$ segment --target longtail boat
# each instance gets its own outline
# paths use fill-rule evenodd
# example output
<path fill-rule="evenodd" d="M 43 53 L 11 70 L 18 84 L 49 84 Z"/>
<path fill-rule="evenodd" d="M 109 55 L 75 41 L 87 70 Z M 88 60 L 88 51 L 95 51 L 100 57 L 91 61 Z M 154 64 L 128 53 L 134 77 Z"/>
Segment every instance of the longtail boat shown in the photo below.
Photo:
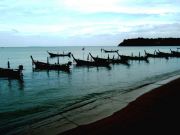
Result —
<path fill-rule="evenodd" d="M 158 50 L 157 54 L 161 56 L 168 57 L 173 57 L 172 53 L 162 52 L 158 49 Z"/>
<path fill-rule="evenodd" d="M 157 55 L 158 54 L 169 56 L 172 56 L 171 53 L 163 52 L 158 49 Z"/>
<path fill-rule="evenodd" d="M 115 53 L 119 51 L 120 50 L 109 50 L 101 49 L 102 52 L 102 50 L 106 53 Z"/>
<path fill-rule="evenodd" d="M 72 55 L 73 58 L 76 63 L 77 66 L 89 66 L 102 67 L 110 67 L 109 64 L 109 63 L 100 62 L 92 61 L 83 60 L 77 59 Z"/>
<path fill-rule="evenodd" d="M 164 58 L 168 59 L 168 56 L 159 54 L 158 54 L 155 49 L 154 54 L 148 53 L 144 50 L 145 54 L 149 59 L 149 57 L 152 58 Z"/>
<path fill-rule="evenodd" d="M 51 57 L 67 57 L 65 56 L 70 57 L 71 57 L 71 52 L 59 54 L 59 53 L 54 54 L 56 53 L 52 53 L 48 51 L 47 52 L 50 56 Z"/>
<path fill-rule="evenodd" d="M 140 53 L 139 56 L 134 56 L 120 55 L 117 51 L 118 56 L 122 59 L 129 60 L 142 61 L 150 62 L 148 60 L 148 57 L 146 56 L 140 56 Z"/>
<path fill-rule="evenodd" d="M 109 56 L 108 54 L 108 58 L 100 58 L 92 56 L 92 55 L 90 52 L 89 54 L 93 59 L 95 61 L 103 63 L 117 64 L 122 64 L 130 66 L 129 65 L 128 60 L 126 59 L 116 59 L 113 57 L 114 58 L 109 58 Z"/>
<path fill-rule="evenodd" d="M 163 52 L 159 51 L 159 49 L 157 53 L 160 55 L 168 57 L 180 57 L 180 52 L 176 51 L 172 51 L 170 48 L 171 53 Z"/>
<path fill-rule="evenodd" d="M 105 63 L 109 64 L 108 59 L 104 58 L 98 58 L 98 56 L 96 57 L 92 56 L 92 54 L 90 52 L 89 54 L 95 62 L 101 63 Z"/>
<path fill-rule="evenodd" d="M 174 51 L 170 49 L 171 53 L 174 57 L 180 57 L 180 52 L 178 51 Z"/>
<path fill-rule="evenodd" d="M 122 59 L 116 58 L 118 59 L 112 58 L 108 58 L 108 62 L 114 64 L 123 64 L 129 66 L 131 64 L 129 64 L 127 59 Z"/>
<path fill-rule="evenodd" d="M 59 61 L 56 65 L 56 63 L 54 64 L 50 64 L 48 60 L 48 57 L 47 59 L 47 63 L 43 62 L 41 62 L 34 60 L 32 56 L 30 56 L 32 61 L 32 64 L 35 65 L 35 69 L 44 70 L 60 70 L 68 72 L 70 71 L 70 68 L 71 62 L 70 62 L 63 64 L 59 64 Z"/>
<path fill-rule="evenodd" d="M 8 68 L 0 68 L 0 77 L 5 78 L 15 79 L 22 80 L 23 79 L 23 75 L 22 71 L 23 69 L 23 65 L 19 65 L 18 69 L 14 69 L 10 68 L 10 65 L 8 60 Z"/>

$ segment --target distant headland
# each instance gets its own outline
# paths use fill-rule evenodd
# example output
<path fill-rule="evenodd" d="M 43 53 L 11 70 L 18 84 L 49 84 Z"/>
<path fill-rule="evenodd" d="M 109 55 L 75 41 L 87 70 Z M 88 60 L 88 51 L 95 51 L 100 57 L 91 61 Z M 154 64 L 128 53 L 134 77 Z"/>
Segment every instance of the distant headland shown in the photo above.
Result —
<path fill-rule="evenodd" d="M 134 38 L 132 39 L 124 39 L 123 42 L 122 42 L 117 46 L 180 46 L 180 38 Z"/>

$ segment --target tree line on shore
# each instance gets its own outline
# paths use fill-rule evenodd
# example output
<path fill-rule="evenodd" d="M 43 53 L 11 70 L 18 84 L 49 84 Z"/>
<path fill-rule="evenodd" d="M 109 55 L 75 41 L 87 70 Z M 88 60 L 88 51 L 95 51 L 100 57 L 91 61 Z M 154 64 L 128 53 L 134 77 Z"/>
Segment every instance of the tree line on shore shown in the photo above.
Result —
<path fill-rule="evenodd" d="M 133 38 L 131 39 L 124 39 L 123 42 L 122 42 L 117 46 L 180 46 L 180 38 Z"/>

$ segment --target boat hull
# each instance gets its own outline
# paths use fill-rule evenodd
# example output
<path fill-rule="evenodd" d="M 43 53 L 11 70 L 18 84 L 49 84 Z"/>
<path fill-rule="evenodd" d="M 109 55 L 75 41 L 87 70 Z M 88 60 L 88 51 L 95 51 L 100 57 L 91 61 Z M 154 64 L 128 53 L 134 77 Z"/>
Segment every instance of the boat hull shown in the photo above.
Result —
<path fill-rule="evenodd" d="M 23 75 L 21 71 L 22 70 L 10 69 L 0 68 L 0 77 L 5 78 L 18 79 L 22 79 Z"/>

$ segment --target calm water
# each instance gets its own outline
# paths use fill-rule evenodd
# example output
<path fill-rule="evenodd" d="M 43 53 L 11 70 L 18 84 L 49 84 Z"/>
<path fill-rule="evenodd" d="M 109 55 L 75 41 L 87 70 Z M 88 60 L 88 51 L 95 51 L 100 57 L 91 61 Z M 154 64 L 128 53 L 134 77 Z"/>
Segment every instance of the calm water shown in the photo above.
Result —
<path fill-rule="evenodd" d="M 31 54 L 36 59 L 40 61 L 46 61 L 48 55 L 46 51 L 58 52 L 66 52 L 71 51 L 76 58 L 87 59 L 87 55 L 90 51 L 94 56 L 107 57 L 107 54 L 101 52 L 100 48 L 109 49 L 119 49 L 119 53 L 129 55 L 133 52 L 134 55 L 138 55 L 139 51 L 144 55 L 144 51 L 153 52 L 155 48 L 168 53 L 170 48 L 176 50 L 177 47 L 137 47 L 135 48 L 131 47 L 125 48 L 127 47 L 85 47 L 85 51 L 81 51 L 82 47 L 28 47 L 26 48 L 0 48 L 0 67 L 7 67 L 7 61 L 9 60 L 12 68 L 16 68 L 20 64 L 24 64 L 24 84 L 16 80 L 0 79 L 0 134 L 24 134 L 28 133 L 35 134 L 42 133 L 47 134 L 51 131 L 51 134 L 56 134 L 79 125 L 91 122 L 109 115 L 123 107 L 136 98 L 140 93 L 136 89 L 142 86 L 154 83 L 161 80 L 180 74 L 180 58 L 170 58 L 169 60 L 163 59 L 149 59 L 149 63 L 141 62 L 131 62 L 129 67 L 120 64 L 116 65 L 111 65 L 111 69 L 103 68 L 105 67 L 95 68 L 77 67 L 73 64 L 71 68 L 71 72 L 69 74 L 61 71 L 57 72 L 58 71 L 40 71 L 32 72 L 32 63 L 30 57 Z M 60 63 L 65 63 L 69 61 L 73 61 L 72 58 L 60 58 Z M 54 63 L 58 61 L 55 57 L 54 59 L 50 59 L 50 63 Z M 113 53 L 109 56 L 112 57 Z M 118 56 L 114 54 L 116 58 Z"/>

